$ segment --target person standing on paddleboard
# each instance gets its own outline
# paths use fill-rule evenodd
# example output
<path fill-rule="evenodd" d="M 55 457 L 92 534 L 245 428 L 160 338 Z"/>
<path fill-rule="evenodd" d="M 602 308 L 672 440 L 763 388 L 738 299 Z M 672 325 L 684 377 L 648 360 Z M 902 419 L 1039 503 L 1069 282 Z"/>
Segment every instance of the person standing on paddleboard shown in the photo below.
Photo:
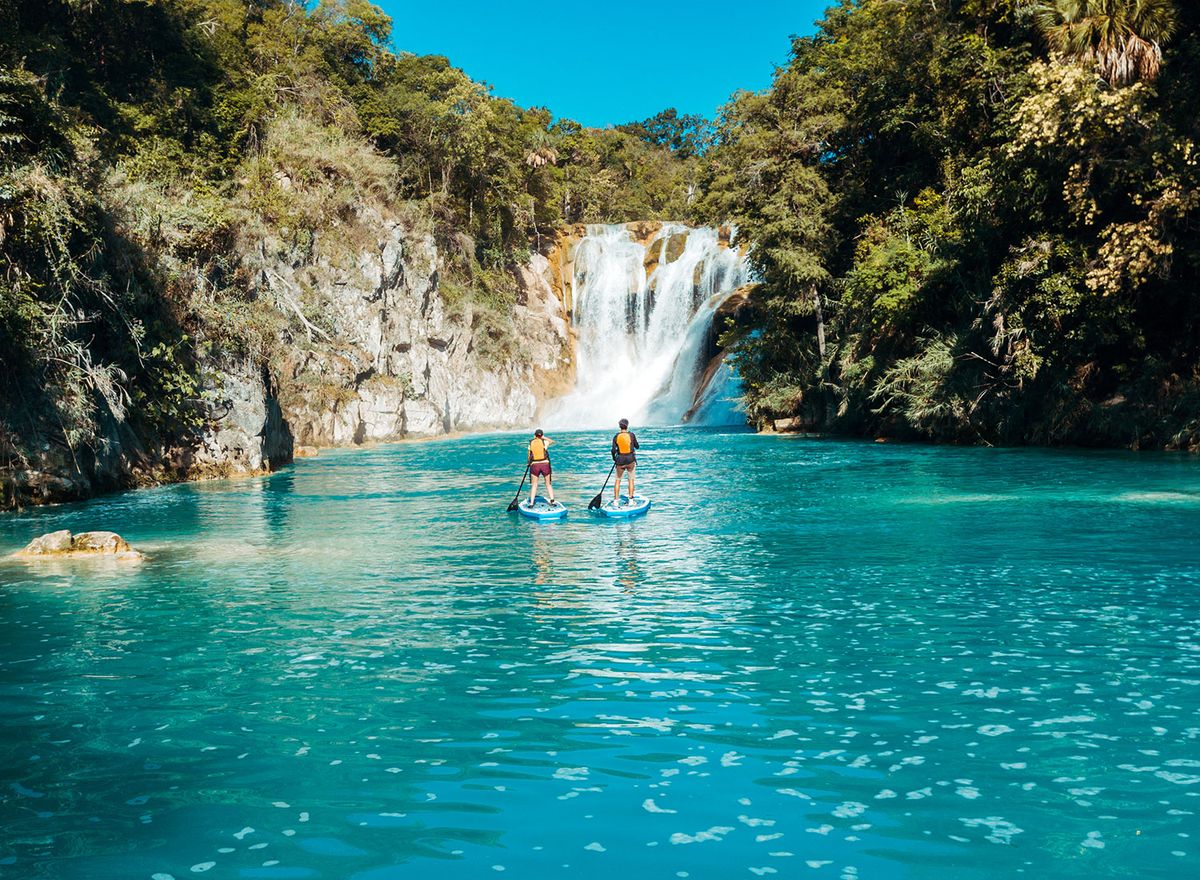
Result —
<path fill-rule="evenodd" d="M 620 419 L 619 424 L 620 431 L 613 437 L 611 449 L 612 458 L 614 462 L 616 475 L 616 481 L 614 485 L 614 501 L 619 501 L 620 491 L 623 473 L 628 475 L 628 499 L 634 498 L 636 459 L 636 451 L 639 447 L 636 435 L 628 430 L 629 423 L 627 419 Z"/>
<path fill-rule="evenodd" d="M 554 491 L 552 485 L 552 469 L 547 448 L 555 442 L 549 438 L 544 436 L 542 429 L 537 429 L 528 446 L 528 462 L 531 479 L 528 506 L 533 507 L 537 497 L 537 489 L 539 477 L 544 477 L 550 505 L 555 504 Z"/>

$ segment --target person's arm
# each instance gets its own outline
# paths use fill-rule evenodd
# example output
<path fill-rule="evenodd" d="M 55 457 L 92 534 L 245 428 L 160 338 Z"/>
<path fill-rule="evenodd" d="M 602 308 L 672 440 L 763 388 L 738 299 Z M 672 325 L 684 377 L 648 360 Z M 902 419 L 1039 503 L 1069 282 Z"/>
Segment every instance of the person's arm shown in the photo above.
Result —
<path fill-rule="evenodd" d="M 611 454 L 613 461 L 617 457 L 618 451 L 617 438 L 615 434 L 612 440 Z"/>
<path fill-rule="evenodd" d="M 527 465 L 531 465 L 533 461 L 533 457 L 532 453 L 531 444 L 527 448 Z"/>
<path fill-rule="evenodd" d="M 635 434 L 631 433 L 631 448 L 635 450 L 639 448 L 639 444 Z"/>
<path fill-rule="evenodd" d="M 551 445 L 553 445 L 555 441 L 548 437 L 544 437 L 545 446 L 548 448 Z"/>

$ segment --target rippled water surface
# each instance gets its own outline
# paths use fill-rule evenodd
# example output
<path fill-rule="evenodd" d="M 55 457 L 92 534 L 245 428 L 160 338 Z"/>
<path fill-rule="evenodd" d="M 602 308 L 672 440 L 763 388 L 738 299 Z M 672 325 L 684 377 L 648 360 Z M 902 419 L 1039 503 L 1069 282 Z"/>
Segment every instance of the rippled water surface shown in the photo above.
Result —
<path fill-rule="evenodd" d="M 656 502 L 643 520 L 595 521 L 583 509 L 605 474 L 607 435 L 561 435 L 555 449 L 559 496 L 573 507 L 567 522 L 539 525 L 504 513 L 523 464 L 523 438 L 490 436 L 323 454 L 269 478 L 166 488 L 0 518 L 0 552 L 51 529 L 115 529 L 150 554 L 143 564 L 0 562 L 0 876 L 66 878 L 483 878 L 818 878 L 1193 877 L 1200 860 L 1200 461 L 1185 456 L 928 448 L 678 430 L 644 431 L 641 489 Z"/>

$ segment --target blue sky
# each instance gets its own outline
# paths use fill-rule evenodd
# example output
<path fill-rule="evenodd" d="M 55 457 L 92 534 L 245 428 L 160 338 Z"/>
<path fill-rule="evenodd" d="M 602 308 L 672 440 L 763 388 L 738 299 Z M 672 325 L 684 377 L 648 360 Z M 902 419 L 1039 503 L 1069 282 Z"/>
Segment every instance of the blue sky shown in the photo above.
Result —
<path fill-rule="evenodd" d="M 668 0 L 664 2 L 553 0 L 544 3 L 473 0 L 373 0 L 394 19 L 393 42 L 397 50 L 444 55 L 473 78 L 491 83 L 496 94 L 526 106 L 546 106 L 559 117 L 568 117 L 594 127 L 643 119 L 666 107 L 709 116 L 738 88 L 758 90 L 769 85 L 773 68 L 787 61 L 790 34 L 812 34 L 814 21 L 834 0 Z"/>

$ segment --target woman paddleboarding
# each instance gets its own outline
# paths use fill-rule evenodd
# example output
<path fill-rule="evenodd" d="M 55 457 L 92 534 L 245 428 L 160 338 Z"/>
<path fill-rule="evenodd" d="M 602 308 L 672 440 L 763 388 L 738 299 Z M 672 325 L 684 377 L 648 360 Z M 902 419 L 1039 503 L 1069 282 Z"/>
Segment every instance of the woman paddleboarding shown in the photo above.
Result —
<path fill-rule="evenodd" d="M 538 496 L 537 490 L 539 478 L 544 478 L 549 504 L 553 506 L 555 502 L 552 480 L 552 469 L 548 449 L 554 442 L 551 438 L 545 437 L 542 429 L 536 429 L 532 440 L 528 443 L 528 462 L 531 479 L 528 506 L 533 507 Z"/>

